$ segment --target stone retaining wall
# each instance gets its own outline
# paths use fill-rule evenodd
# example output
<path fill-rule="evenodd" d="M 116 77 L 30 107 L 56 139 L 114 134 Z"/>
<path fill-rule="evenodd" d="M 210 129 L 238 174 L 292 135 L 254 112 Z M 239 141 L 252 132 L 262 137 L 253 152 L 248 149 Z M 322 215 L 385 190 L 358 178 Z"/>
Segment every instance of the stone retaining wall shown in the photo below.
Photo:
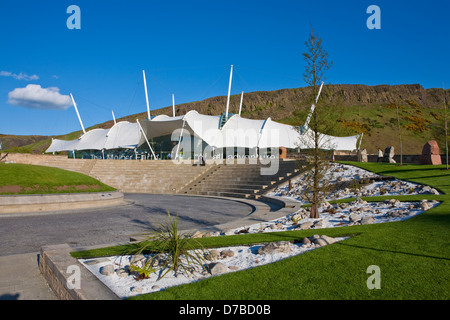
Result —
<path fill-rule="evenodd" d="M 30 213 L 52 211 L 62 211 L 70 208 L 70 210 L 103 207 L 125 204 L 124 195 L 120 192 L 99 192 L 97 193 L 85 193 L 63 194 L 16 195 L 7 196 L 0 196 L 0 214 L 11 214 Z"/>
<path fill-rule="evenodd" d="M 52 290 L 59 299 L 64 300 L 119 300 L 119 297 L 116 295 L 74 258 L 69 254 L 74 249 L 65 243 L 61 245 L 45 246 L 41 248 L 39 259 L 39 267 L 41 272 Z"/>
<path fill-rule="evenodd" d="M 8 155 L 3 161 L 9 162 L 13 162 L 25 164 L 37 164 L 43 161 L 54 160 L 67 159 L 67 155 L 47 155 L 39 154 L 17 153 L 9 153 Z M 7 153 L 2 153 L 3 156 Z"/>

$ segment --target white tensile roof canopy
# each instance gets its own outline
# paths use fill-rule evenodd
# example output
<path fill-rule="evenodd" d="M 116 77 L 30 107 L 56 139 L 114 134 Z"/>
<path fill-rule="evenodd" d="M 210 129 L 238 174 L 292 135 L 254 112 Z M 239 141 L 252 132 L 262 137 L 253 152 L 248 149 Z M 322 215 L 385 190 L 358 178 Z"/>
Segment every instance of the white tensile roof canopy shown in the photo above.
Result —
<path fill-rule="evenodd" d="M 148 139 L 164 135 L 171 134 L 182 127 L 189 133 L 199 139 L 204 141 L 210 146 L 216 148 L 231 148 L 235 147 L 250 148 L 273 148 L 282 147 L 295 149 L 296 148 L 304 149 L 312 147 L 308 140 L 312 137 L 311 130 L 307 129 L 302 133 L 293 126 L 279 123 L 271 120 L 271 118 L 264 120 L 256 120 L 243 118 L 238 115 L 232 115 L 221 128 L 219 127 L 221 116 L 202 115 L 196 111 L 189 111 L 186 115 L 177 117 L 161 116 L 157 116 L 150 121 L 146 121 L 141 123 Z M 321 141 L 327 141 L 327 145 L 323 149 L 348 150 L 353 150 L 357 149 L 357 143 L 360 135 L 345 137 L 335 137 L 321 134 Z"/>
<path fill-rule="evenodd" d="M 138 123 L 133 123 L 122 121 L 117 123 L 109 129 L 94 129 L 85 133 L 78 139 L 69 141 L 57 139 L 53 139 L 51 145 L 46 151 L 47 152 L 73 151 L 84 150 L 105 150 L 125 148 L 126 149 L 133 149 L 139 146 L 145 141 L 141 134 Z"/>
<path fill-rule="evenodd" d="M 71 96 L 79 121 L 84 133 L 79 139 L 68 141 L 53 139 L 52 143 L 46 152 L 89 150 L 135 149 L 152 138 L 171 135 L 171 141 L 181 141 L 180 137 L 183 135 L 183 141 L 186 134 L 203 141 L 212 148 L 261 148 L 277 148 L 282 147 L 294 149 L 308 149 L 312 147 L 313 132 L 308 126 L 311 115 L 314 111 L 314 103 L 301 131 L 293 126 L 272 121 L 270 117 L 265 120 L 248 119 L 240 117 L 242 104 L 243 92 L 241 98 L 241 103 L 238 114 L 228 114 L 233 66 L 231 66 L 226 112 L 220 116 L 204 115 L 192 110 L 181 116 L 175 116 L 175 104 L 173 98 L 173 116 L 161 115 L 151 118 L 146 87 L 145 72 L 143 74 L 147 106 L 148 121 L 132 123 L 124 121 L 117 123 L 109 129 L 95 129 L 85 132 L 75 102 Z M 337 150 L 345 150 L 352 151 L 358 149 L 358 143 L 363 135 L 357 135 L 345 137 L 337 137 L 320 134 L 320 149 Z M 323 82 L 315 101 L 317 101 L 323 86 Z"/>
<path fill-rule="evenodd" d="M 94 129 L 85 133 L 77 140 L 68 141 L 53 139 L 52 144 L 45 152 L 71 151 L 76 150 L 88 150 L 133 149 L 145 143 L 145 138 L 142 134 L 143 130 L 147 139 L 168 135 L 172 135 L 172 140 L 177 141 L 180 134 L 180 129 L 184 129 L 183 136 L 190 135 L 202 140 L 212 147 L 217 148 L 232 148 L 236 147 L 249 148 L 275 148 L 279 147 L 304 149 L 312 146 L 307 142 L 312 136 L 312 130 L 307 129 L 302 133 L 293 126 L 283 124 L 273 121 L 269 118 L 265 120 L 257 120 L 242 118 L 238 115 L 232 115 L 220 129 L 221 116 L 203 115 L 195 111 L 190 111 L 183 116 L 171 117 L 163 115 L 155 117 L 151 120 L 138 123 L 119 122 L 109 129 Z M 360 135 L 344 137 L 334 137 L 321 134 L 321 140 L 326 140 L 329 146 L 323 149 L 346 150 L 356 150 Z"/>

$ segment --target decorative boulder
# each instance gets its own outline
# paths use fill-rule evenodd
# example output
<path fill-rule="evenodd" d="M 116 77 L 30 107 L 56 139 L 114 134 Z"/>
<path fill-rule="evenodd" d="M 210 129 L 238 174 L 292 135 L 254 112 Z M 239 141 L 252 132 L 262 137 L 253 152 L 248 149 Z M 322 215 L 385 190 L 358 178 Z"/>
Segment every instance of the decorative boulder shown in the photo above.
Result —
<path fill-rule="evenodd" d="M 100 270 L 100 273 L 103 275 L 109 276 L 114 274 L 114 265 L 107 265 L 103 266 Z"/>
<path fill-rule="evenodd" d="M 385 150 L 383 158 L 383 162 L 393 163 L 397 163 L 396 162 L 393 158 L 394 158 L 394 147 L 392 146 L 388 147 Z"/>
<path fill-rule="evenodd" d="M 367 216 L 363 217 L 361 220 L 361 224 L 363 225 L 375 223 L 373 222 L 375 221 L 373 217 Z"/>
<path fill-rule="evenodd" d="M 423 148 L 421 157 L 420 158 L 420 163 L 423 164 L 439 165 L 442 164 L 439 150 L 439 146 L 435 140 L 431 140 L 426 143 Z"/>
<path fill-rule="evenodd" d="M 368 156 L 367 151 L 368 150 L 364 149 L 360 151 L 360 161 L 363 162 L 368 162 Z"/>
<path fill-rule="evenodd" d="M 310 229 L 313 225 L 314 227 L 314 222 L 312 221 L 307 221 L 302 223 L 296 228 L 300 230 L 305 230 Z"/>
<path fill-rule="evenodd" d="M 223 263 L 220 262 L 216 262 L 218 263 L 213 263 L 209 264 L 209 270 L 211 274 L 212 275 L 216 275 L 220 274 L 225 273 L 229 270 L 228 269 Z"/>
<path fill-rule="evenodd" d="M 217 250 L 211 250 L 205 254 L 205 257 L 207 260 L 214 261 L 218 259 L 219 259 L 220 255 L 219 251 Z"/>
<path fill-rule="evenodd" d="M 258 249 L 258 254 L 265 254 L 284 253 L 290 252 L 292 251 L 291 247 L 291 243 L 288 241 L 278 241 L 280 242 L 269 243 L 262 246 Z"/>
<path fill-rule="evenodd" d="M 320 238 L 316 239 L 312 242 L 315 244 L 320 246 L 324 246 L 328 244 L 324 239 Z"/>
<path fill-rule="evenodd" d="M 336 242 L 337 241 L 333 238 L 325 235 L 322 235 L 321 238 L 323 240 L 328 244 L 332 244 Z"/>
<path fill-rule="evenodd" d="M 229 257 L 233 257 L 234 255 L 234 251 L 232 250 L 222 250 L 220 253 L 221 257 L 225 258 Z"/>
<path fill-rule="evenodd" d="M 303 246 L 304 245 L 308 245 L 311 244 L 311 240 L 309 238 L 305 237 L 304 237 L 302 241 Z"/>

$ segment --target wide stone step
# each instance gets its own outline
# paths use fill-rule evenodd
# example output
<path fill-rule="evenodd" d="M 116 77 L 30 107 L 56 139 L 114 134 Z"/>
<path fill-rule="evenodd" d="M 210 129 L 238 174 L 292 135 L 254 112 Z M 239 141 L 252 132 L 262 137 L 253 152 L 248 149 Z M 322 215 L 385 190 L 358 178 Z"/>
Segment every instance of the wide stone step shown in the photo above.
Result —
<path fill-rule="evenodd" d="M 193 194 L 211 196 L 230 197 L 238 198 L 257 199 L 261 197 L 260 195 L 255 195 L 243 193 L 229 192 L 224 192 L 206 191 L 195 191 L 191 193 L 187 192 L 184 193 L 188 194 Z"/>
<path fill-rule="evenodd" d="M 201 187 L 195 187 L 189 188 L 189 191 L 202 191 L 221 192 L 244 193 L 253 194 L 260 193 L 261 191 L 260 189 L 250 188 L 237 188 L 229 187 L 231 188 L 226 187 L 218 186 L 214 188 L 204 187 L 199 186 Z"/>
<path fill-rule="evenodd" d="M 225 182 L 220 184 L 221 187 L 230 188 L 239 188 L 260 189 L 265 189 L 271 186 L 271 184 L 267 184 L 267 183 L 263 184 L 253 183 L 252 184 L 248 183 L 235 183 Z M 216 183 L 208 182 L 204 182 L 202 183 L 198 183 L 191 185 L 194 187 L 203 187 L 208 188 L 214 187 L 219 185 Z"/>

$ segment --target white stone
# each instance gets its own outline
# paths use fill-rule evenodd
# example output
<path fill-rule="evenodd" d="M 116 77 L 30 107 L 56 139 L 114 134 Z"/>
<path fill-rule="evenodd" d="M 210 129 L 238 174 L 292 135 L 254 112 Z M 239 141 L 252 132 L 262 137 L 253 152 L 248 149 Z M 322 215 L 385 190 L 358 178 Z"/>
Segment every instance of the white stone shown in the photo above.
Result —
<path fill-rule="evenodd" d="M 375 223 L 373 222 L 375 221 L 373 217 L 367 216 L 365 218 L 364 216 L 361 220 L 361 224 L 363 225 Z"/>
<path fill-rule="evenodd" d="M 104 275 L 109 276 L 114 274 L 114 265 L 110 264 L 105 266 L 104 266 L 100 268 L 100 271 L 102 275 Z"/>
<path fill-rule="evenodd" d="M 209 270 L 211 274 L 212 275 L 216 275 L 224 273 L 228 271 L 228 267 L 224 264 L 220 262 L 216 262 L 218 263 L 213 263 L 209 265 Z"/>

